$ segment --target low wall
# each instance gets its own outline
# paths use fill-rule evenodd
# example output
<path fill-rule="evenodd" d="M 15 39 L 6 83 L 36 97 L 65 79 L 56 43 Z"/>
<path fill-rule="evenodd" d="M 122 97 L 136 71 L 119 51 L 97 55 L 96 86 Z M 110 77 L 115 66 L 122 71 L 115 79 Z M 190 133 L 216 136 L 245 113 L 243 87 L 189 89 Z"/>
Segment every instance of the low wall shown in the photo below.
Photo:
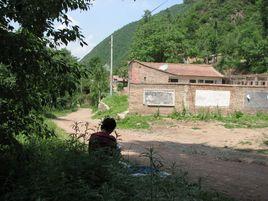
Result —
<path fill-rule="evenodd" d="M 193 113 L 203 110 L 219 110 L 223 113 L 231 113 L 235 111 L 240 111 L 248 113 L 255 113 L 259 111 L 268 112 L 268 87 L 254 86 L 228 85 L 202 84 L 135 84 L 129 83 L 129 113 L 148 114 L 152 114 L 158 111 L 162 114 L 169 114 L 175 111 L 182 111 L 184 108 Z"/>

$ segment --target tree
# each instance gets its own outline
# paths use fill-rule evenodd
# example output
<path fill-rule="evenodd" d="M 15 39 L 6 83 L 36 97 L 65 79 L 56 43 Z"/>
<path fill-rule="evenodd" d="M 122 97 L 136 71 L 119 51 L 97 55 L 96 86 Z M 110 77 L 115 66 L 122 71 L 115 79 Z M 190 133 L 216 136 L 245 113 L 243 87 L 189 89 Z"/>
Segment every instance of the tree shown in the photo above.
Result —
<path fill-rule="evenodd" d="M 42 120 L 38 114 L 42 111 L 43 104 L 50 104 L 50 100 L 56 105 L 56 97 L 68 93 L 73 93 L 76 89 L 81 77 L 81 73 L 78 66 L 75 62 L 62 60 L 66 53 L 48 48 L 48 46 L 53 48 L 61 44 L 66 44 L 71 41 L 80 40 L 80 45 L 85 45 L 84 38 L 80 31 L 78 26 L 70 24 L 71 20 L 68 18 L 67 11 L 76 10 L 76 9 L 85 10 L 89 9 L 91 0 L 50 0 L 46 1 L 28 0 L 0 0 L 0 46 L 5 48 L 0 48 L 0 73 L 1 77 L 0 86 L 1 93 L 0 102 L 0 144 L 12 144 L 14 141 L 14 135 L 21 133 L 28 135 L 33 133 L 49 135 L 50 133 L 43 130 Z M 54 25 L 55 21 L 65 26 L 65 29 L 56 29 Z M 15 31 L 12 22 L 19 23 L 19 30 Z"/>
<path fill-rule="evenodd" d="M 77 59 L 71 55 L 71 52 L 66 49 L 56 50 L 50 50 L 54 53 L 52 57 L 54 61 L 56 61 L 54 68 L 51 70 L 61 69 L 61 73 L 51 72 L 47 74 L 53 77 L 50 78 L 51 82 L 50 83 L 51 87 L 49 88 L 46 87 L 42 90 L 50 89 L 46 92 L 46 96 L 43 99 L 43 105 L 44 105 L 61 109 L 64 108 L 68 108 L 76 106 L 78 102 L 77 97 L 80 92 L 80 85 L 79 81 L 82 77 L 86 77 L 86 73 Z"/>
<path fill-rule="evenodd" d="M 268 13 L 267 15 L 268 11 L 268 1 L 266 0 L 260 0 L 260 1 L 259 5 L 260 4 L 259 8 L 260 8 L 261 19 L 263 26 L 263 33 L 264 37 L 268 37 Z"/>
<path fill-rule="evenodd" d="M 120 77 L 124 78 L 128 78 L 128 66 L 126 63 L 126 65 L 119 67 L 116 68 L 114 73 Z"/>
<path fill-rule="evenodd" d="M 109 78 L 108 71 L 102 66 L 100 58 L 96 57 L 95 57 L 91 59 L 85 67 L 87 71 L 89 74 L 87 79 L 84 79 L 83 84 L 84 87 L 87 86 L 89 87 L 90 93 L 91 102 L 93 106 L 97 106 L 100 101 L 102 97 L 104 97 L 108 90 L 108 82 Z"/>
<path fill-rule="evenodd" d="M 135 59 L 144 61 L 159 62 L 177 62 L 182 60 L 181 56 L 183 53 L 183 40 L 184 36 L 181 31 L 176 28 L 173 24 L 174 21 L 173 18 L 167 10 L 165 15 L 149 19 L 151 20 L 145 20 L 140 23 L 135 34 L 133 43 L 131 49 L 131 56 L 130 54 L 131 59 Z"/>

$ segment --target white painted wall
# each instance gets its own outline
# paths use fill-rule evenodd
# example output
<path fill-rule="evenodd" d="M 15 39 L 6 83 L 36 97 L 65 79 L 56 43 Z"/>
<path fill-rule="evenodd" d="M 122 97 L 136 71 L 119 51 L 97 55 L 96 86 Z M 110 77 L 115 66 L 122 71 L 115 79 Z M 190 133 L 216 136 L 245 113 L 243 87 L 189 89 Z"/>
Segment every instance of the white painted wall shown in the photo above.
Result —
<path fill-rule="evenodd" d="M 196 90 L 195 99 L 195 106 L 210 107 L 210 106 L 229 107 L 230 103 L 230 91 L 222 91 L 204 90 Z"/>

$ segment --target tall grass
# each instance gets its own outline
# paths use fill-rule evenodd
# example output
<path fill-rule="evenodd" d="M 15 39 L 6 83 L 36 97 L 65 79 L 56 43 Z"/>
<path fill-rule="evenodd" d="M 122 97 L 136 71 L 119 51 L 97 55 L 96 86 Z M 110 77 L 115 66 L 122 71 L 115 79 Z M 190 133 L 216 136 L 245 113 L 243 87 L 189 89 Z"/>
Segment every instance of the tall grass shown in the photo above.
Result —
<path fill-rule="evenodd" d="M 130 175 L 127 168 L 118 162 L 118 158 L 102 157 L 100 158 L 93 154 L 88 154 L 86 145 L 79 142 L 74 139 L 64 140 L 53 137 L 48 139 L 32 137 L 27 139 L 24 138 L 20 139 L 23 144 L 23 152 L 25 156 L 23 160 L 19 160 L 10 152 L 7 149 L 5 153 L 0 155 L 1 169 L 0 176 L 3 185 L 0 186 L 0 200 L 10 200 L 33 201 L 39 200 L 50 201 L 76 201 L 74 200 L 85 201 L 91 200 L 100 201 L 116 201 L 164 201 L 179 200 L 186 201 L 190 200 L 203 201 L 219 200 L 220 201 L 227 201 L 232 200 L 221 196 L 217 193 L 204 192 L 199 184 L 192 184 L 187 182 L 185 174 L 178 173 L 168 177 L 163 178 L 155 174 L 143 177 L 134 177 Z M 150 155 L 152 161 L 154 156 Z"/>
<path fill-rule="evenodd" d="M 159 119 L 153 116 L 149 116 L 135 115 L 129 115 L 125 117 L 127 118 L 121 119 L 123 120 L 118 120 L 118 126 L 119 128 L 128 129 L 149 129 L 150 127 L 150 122 L 156 121 Z"/>
<path fill-rule="evenodd" d="M 196 113 L 191 113 L 183 106 L 183 111 L 179 112 L 175 110 L 172 114 L 168 115 L 168 117 L 173 119 L 187 121 L 218 121 L 223 122 L 226 128 L 259 128 L 268 127 L 268 114 L 260 112 L 254 115 L 246 114 L 239 111 L 226 115 L 223 115 L 219 107 L 216 111 L 212 111 L 204 109 Z M 140 115 L 128 115 L 124 120 L 118 120 L 118 124 L 119 128 L 144 129 L 150 128 L 150 122 L 158 121 L 161 120 L 162 115 L 160 113 L 158 109 L 155 114 L 146 116 Z M 94 117 L 97 118 L 102 118 L 106 116 L 117 117 L 117 114 L 126 111 L 128 107 L 128 101 L 127 96 L 116 95 L 106 97 L 103 101 L 110 107 L 110 110 L 103 112 L 97 111 Z"/>
<path fill-rule="evenodd" d="M 44 121 L 45 124 L 47 125 L 48 129 L 56 131 L 55 132 L 56 136 L 60 139 L 70 139 L 69 136 L 71 136 L 67 134 L 64 130 L 60 128 L 50 119 L 46 118 Z"/>
<path fill-rule="evenodd" d="M 102 101 L 110 107 L 110 110 L 105 111 L 103 112 L 99 111 L 98 110 L 94 116 L 94 118 L 102 118 L 106 116 L 116 117 L 117 114 L 125 111 L 128 110 L 128 97 L 125 95 L 118 95 L 116 94 L 112 96 L 108 96 L 102 100 Z"/>
<path fill-rule="evenodd" d="M 225 127 L 230 128 L 259 128 L 268 127 L 268 114 L 266 113 L 258 113 L 254 115 L 252 114 L 246 114 L 239 111 L 226 115 L 222 115 L 220 111 L 218 110 L 215 112 L 211 112 L 207 110 L 202 110 L 204 111 L 199 111 L 198 113 L 194 114 L 187 112 L 180 112 L 174 111 L 169 117 L 173 119 L 191 121 L 209 121 L 214 120 L 218 121 L 223 122 Z"/>

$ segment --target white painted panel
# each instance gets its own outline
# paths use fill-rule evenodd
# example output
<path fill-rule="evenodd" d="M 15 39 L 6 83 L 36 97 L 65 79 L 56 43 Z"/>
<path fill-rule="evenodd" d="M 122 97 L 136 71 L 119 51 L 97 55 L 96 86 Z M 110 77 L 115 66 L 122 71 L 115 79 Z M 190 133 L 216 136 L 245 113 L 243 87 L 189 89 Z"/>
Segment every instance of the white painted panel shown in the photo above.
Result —
<path fill-rule="evenodd" d="M 144 91 L 143 104 L 150 106 L 174 106 L 175 104 L 175 92 L 174 90 L 162 89 L 145 89 Z"/>
<path fill-rule="evenodd" d="M 195 106 L 209 107 L 211 106 L 228 107 L 230 104 L 230 91 L 222 91 L 204 90 L 196 90 L 195 102 Z"/>

